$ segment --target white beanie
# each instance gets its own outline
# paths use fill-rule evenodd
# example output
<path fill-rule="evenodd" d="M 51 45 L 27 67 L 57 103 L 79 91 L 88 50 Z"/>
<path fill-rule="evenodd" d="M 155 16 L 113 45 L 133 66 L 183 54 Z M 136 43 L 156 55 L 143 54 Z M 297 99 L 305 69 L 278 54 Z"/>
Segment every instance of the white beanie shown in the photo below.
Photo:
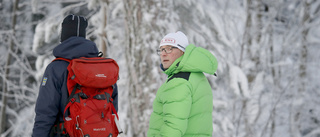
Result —
<path fill-rule="evenodd" d="M 178 31 L 174 33 L 170 33 L 165 36 L 161 41 L 159 47 L 167 45 L 170 45 L 178 48 L 182 51 L 185 52 L 185 48 L 189 45 L 188 39 L 184 33 L 180 31 Z"/>

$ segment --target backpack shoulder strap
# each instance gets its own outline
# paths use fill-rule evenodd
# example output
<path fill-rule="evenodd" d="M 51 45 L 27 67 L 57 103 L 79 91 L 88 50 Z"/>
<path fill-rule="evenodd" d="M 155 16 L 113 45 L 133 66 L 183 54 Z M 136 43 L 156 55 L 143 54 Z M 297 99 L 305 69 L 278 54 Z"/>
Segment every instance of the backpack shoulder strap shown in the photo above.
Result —
<path fill-rule="evenodd" d="M 55 59 L 51 62 L 59 60 L 61 60 L 65 61 L 69 63 L 72 61 L 70 59 L 62 58 L 59 57 Z"/>

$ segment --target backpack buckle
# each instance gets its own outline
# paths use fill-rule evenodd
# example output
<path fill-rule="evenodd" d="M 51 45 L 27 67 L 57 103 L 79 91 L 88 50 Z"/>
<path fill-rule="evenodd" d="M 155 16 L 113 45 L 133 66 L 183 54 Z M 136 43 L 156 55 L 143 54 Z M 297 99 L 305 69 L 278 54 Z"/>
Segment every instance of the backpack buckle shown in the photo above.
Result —
<path fill-rule="evenodd" d="M 81 92 L 80 91 L 79 96 L 83 99 L 88 99 L 89 98 L 85 93 Z"/>
<path fill-rule="evenodd" d="M 73 103 L 77 100 L 75 98 L 71 98 L 69 101 L 72 103 Z"/>

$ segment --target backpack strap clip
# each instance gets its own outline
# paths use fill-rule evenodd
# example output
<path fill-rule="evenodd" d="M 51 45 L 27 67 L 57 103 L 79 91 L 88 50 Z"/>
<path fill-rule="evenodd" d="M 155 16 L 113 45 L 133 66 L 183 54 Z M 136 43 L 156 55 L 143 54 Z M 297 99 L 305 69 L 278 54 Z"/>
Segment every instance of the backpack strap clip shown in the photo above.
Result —
<path fill-rule="evenodd" d="M 94 96 L 93 98 L 99 100 L 107 100 L 108 104 L 110 101 L 110 94 L 106 93 L 104 94 L 99 94 Z"/>
<path fill-rule="evenodd" d="M 88 99 L 89 98 L 85 93 L 81 92 L 79 93 L 78 93 L 81 98 L 84 99 Z"/>

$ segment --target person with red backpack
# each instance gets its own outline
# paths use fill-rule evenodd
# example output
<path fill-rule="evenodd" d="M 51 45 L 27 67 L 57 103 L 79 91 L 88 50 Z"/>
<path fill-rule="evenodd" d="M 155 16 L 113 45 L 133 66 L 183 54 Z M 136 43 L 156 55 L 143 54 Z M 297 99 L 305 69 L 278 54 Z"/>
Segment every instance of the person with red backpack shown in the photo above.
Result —
<path fill-rule="evenodd" d="M 116 83 L 115 83 L 118 78 L 118 66 L 113 59 L 98 58 L 99 52 L 94 42 L 86 39 L 86 28 L 88 25 L 87 19 L 83 17 L 75 15 L 67 15 L 62 22 L 61 39 L 60 43 L 53 51 L 53 55 L 57 58 L 48 65 L 43 76 L 42 83 L 41 83 L 35 109 L 36 114 L 35 119 L 32 136 L 35 137 L 63 136 L 76 136 L 79 134 L 69 135 L 69 129 L 79 130 L 80 136 L 92 136 L 85 133 L 84 124 L 86 124 L 87 120 L 78 121 L 79 115 L 83 119 L 90 119 L 91 115 L 101 117 L 96 122 L 114 121 L 111 116 L 115 117 L 111 113 L 116 114 L 118 110 L 118 92 Z M 108 70 L 108 72 L 99 72 L 98 74 L 94 74 L 95 78 L 99 78 L 107 81 L 105 86 L 98 84 L 90 84 L 87 86 L 96 85 L 101 87 L 87 87 L 86 83 L 81 82 L 80 75 L 89 76 L 91 72 L 80 74 L 84 71 L 92 71 L 101 71 Z M 104 60 L 108 64 L 112 64 L 115 71 L 112 72 L 112 77 L 105 73 L 110 73 L 109 67 L 101 69 L 83 67 L 87 70 L 73 70 L 78 68 L 82 68 L 82 64 L 101 62 L 98 60 Z M 90 110 L 76 110 L 84 107 L 79 105 L 80 104 L 86 106 L 93 105 L 95 106 L 100 105 L 100 102 L 108 102 L 103 104 L 104 107 L 97 109 L 91 106 Z M 104 126 L 101 128 L 93 128 L 92 132 L 99 132 L 107 130 Z M 90 115 L 84 118 L 83 114 L 90 111 L 100 111 L 96 114 L 85 114 Z M 64 123 L 66 121 L 74 121 L 76 122 L 68 125 L 75 126 L 76 127 L 68 127 L 68 129 Z M 99 92 L 100 94 L 84 91 L 88 89 Z M 108 82 L 105 78 L 112 78 L 112 82 Z M 81 114 L 72 114 L 76 111 L 81 111 Z M 90 59 L 92 58 L 96 59 L 93 61 Z M 106 114 L 107 110 L 110 114 Z M 104 117 L 108 117 L 107 121 Z M 93 83 L 97 83 L 95 80 Z"/>

